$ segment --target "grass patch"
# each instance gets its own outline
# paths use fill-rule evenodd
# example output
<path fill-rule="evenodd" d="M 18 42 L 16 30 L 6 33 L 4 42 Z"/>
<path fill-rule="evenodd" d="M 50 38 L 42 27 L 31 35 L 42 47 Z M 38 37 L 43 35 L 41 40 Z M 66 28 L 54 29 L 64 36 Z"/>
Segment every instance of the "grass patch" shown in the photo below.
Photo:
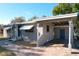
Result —
<path fill-rule="evenodd" d="M 0 35 L 0 38 L 4 38 L 5 37 Z"/>
<path fill-rule="evenodd" d="M 10 41 L 14 44 L 20 45 L 26 47 L 24 46 L 29 47 L 36 47 L 36 41 L 30 42 L 25 41 L 21 40 L 16 40 L 18 41 Z"/>
<path fill-rule="evenodd" d="M 7 40 L 7 38 L 0 38 L 0 41 L 5 40 Z"/>
<path fill-rule="evenodd" d="M 0 41 L 3 40 L 7 40 L 9 38 L 2 36 L 0 36 Z"/>
<path fill-rule="evenodd" d="M 0 33 L 0 38 L 4 38 L 5 37 L 1 34 Z"/>
<path fill-rule="evenodd" d="M 15 54 L 11 51 L 4 48 L 0 46 L 0 56 L 15 56 Z"/>

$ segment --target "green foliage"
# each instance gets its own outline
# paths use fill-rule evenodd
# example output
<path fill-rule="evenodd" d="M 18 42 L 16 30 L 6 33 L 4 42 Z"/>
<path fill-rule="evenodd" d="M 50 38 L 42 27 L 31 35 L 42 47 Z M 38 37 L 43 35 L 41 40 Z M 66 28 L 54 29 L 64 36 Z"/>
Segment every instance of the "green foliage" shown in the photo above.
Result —
<path fill-rule="evenodd" d="M 55 7 L 54 8 L 52 11 L 53 15 L 65 14 L 78 12 L 79 10 L 79 3 L 61 3 L 59 4 Z M 79 16 L 78 16 L 76 21 L 75 22 L 75 26 L 78 30 L 79 26 Z"/>
<path fill-rule="evenodd" d="M 41 16 L 44 17 L 48 17 L 45 15 Z"/>
<path fill-rule="evenodd" d="M 28 20 L 30 21 L 35 20 L 39 17 L 34 16 L 30 19 Z"/>
<path fill-rule="evenodd" d="M 53 15 L 57 15 L 61 13 L 61 8 L 59 6 L 55 6 L 57 7 L 54 7 L 53 11 Z"/>
<path fill-rule="evenodd" d="M 59 4 L 55 7 L 54 8 L 52 11 L 53 15 L 65 14 L 77 12 L 79 9 L 79 4 L 77 3 L 61 3 Z"/>
<path fill-rule="evenodd" d="M 77 18 L 75 22 L 75 25 L 76 29 L 79 28 L 79 16 L 77 16 Z"/>
<path fill-rule="evenodd" d="M 23 17 L 14 17 L 14 19 L 12 19 L 11 23 L 18 23 L 26 21 L 25 20 L 25 18 Z"/>

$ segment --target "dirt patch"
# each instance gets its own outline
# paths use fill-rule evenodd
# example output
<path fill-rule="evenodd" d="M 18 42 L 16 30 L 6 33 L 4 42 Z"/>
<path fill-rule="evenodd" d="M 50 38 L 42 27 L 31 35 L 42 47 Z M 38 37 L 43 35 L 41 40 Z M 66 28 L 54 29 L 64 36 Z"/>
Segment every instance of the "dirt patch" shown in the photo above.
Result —
<path fill-rule="evenodd" d="M 70 55 L 70 50 L 66 48 L 58 47 L 47 47 L 49 48 L 45 48 L 44 51 L 45 51 L 44 54 L 46 56 L 66 56 Z"/>
<path fill-rule="evenodd" d="M 67 47 L 63 47 L 63 45 L 61 44 L 54 44 L 48 47 L 32 47 L 26 44 L 28 43 L 24 42 L 20 42 L 16 43 L 15 41 L 15 44 L 7 42 L 8 43 L 10 44 L 3 44 L 6 42 L 3 42 L 2 46 L 3 46 L 8 49 L 13 51 L 11 51 L 12 54 L 12 52 L 16 54 L 16 56 L 71 56 L 76 55 L 74 56 L 79 56 L 79 50 L 75 49 L 68 49 Z M 2 55 L 3 54 L 8 53 L 6 52 L 4 53 L 3 51 Z M 11 55 L 9 53 L 6 55 Z M 6 50 L 4 49 L 4 51 L 8 51 Z M 3 48 L 1 51 L 2 52 Z M 72 52 L 72 53 L 71 54 L 71 52 Z"/>

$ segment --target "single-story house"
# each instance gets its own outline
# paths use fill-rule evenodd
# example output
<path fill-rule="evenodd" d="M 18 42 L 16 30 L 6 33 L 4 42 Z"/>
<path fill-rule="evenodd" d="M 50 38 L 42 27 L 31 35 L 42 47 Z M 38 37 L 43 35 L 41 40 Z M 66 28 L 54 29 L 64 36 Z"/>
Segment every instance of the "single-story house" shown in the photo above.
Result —
<path fill-rule="evenodd" d="M 3 35 L 3 28 L 4 27 L 0 26 L 0 36 L 2 39 Z"/>
<path fill-rule="evenodd" d="M 10 38 L 11 36 L 11 27 L 7 25 L 4 25 L 0 27 L 0 35 L 1 37 L 0 38 Z"/>
<path fill-rule="evenodd" d="M 19 37 L 24 39 L 26 41 L 36 41 L 37 42 L 37 46 L 38 46 L 42 45 L 51 40 L 55 40 L 53 39 L 59 40 L 65 42 L 67 41 L 68 47 L 71 48 L 73 43 L 74 28 L 74 21 L 75 21 L 77 17 L 77 13 L 73 13 L 69 14 L 59 15 L 57 16 L 45 17 L 38 19 L 37 19 L 33 21 L 24 22 L 15 24 L 11 24 L 10 23 L 11 27 L 14 25 L 14 26 L 11 31 L 12 34 L 15 32 L 15 36 L 14 37 L 17 38 Z M 14 27 L 15 29 L 14 30 L 16 31 L 13 32 L 12 33 L 13 30 Z M 11 37 L 13 38 L 12 36 Z"/>

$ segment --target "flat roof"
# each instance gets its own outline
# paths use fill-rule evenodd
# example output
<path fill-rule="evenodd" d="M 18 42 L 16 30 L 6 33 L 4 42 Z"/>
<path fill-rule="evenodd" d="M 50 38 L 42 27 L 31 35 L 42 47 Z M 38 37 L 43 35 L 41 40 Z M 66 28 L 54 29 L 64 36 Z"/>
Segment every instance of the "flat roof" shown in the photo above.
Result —
<path fill-rule="evenodd" d="M 53 20 L 66 18 L 77 17 L 77 13 L 71 13 L 69 14 L 65 14 L 54 16 L 47 17 L 43 17 L 38 19 L 34 19 L 33 21 L 29 21 L 18 23 L 15 24 L 29 24 L 38 22 L 43 21 L 48 21 Z M 14 25 L 12 24 L 7 24 L 10 25 Z"/>
<path fill-rule="evenodd" d="M 38 19 L 36 19 L 32 21 L 22 22 L 25 23 L 33 23 L 42 21 L 46 21 L 49 20 L 47 21 L 52 20 L 61 19 L 66 18 L 77 17 L 77 13 L 69 13 L 71 14 L 66 14 L 54 16 L 47 17 L 43 17 Z"/>
<path fill-rule="evenodd" d="M 76 17 L 77 15 L 77 13 L 69 13 L 71 14 L 66 14 L 54 16 L 42 18 L 36 21 L 43 21 L 50 20 L 54 20 L 58 19 L 67 18 Z"/>

